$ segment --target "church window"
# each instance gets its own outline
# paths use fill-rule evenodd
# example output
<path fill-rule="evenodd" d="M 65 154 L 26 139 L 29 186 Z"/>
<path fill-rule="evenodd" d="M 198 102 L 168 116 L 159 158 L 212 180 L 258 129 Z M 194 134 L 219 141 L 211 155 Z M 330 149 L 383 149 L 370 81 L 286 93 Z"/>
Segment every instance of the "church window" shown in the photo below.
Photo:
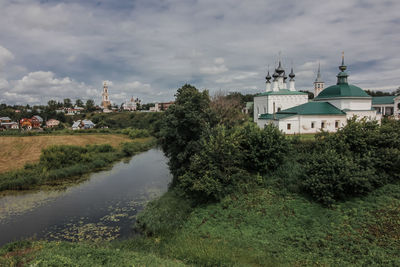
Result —
<path fill-rule="evenodd" d="M 266 113 L 266 107 L 264 107 L 264 113 Z"/>
<path fill-rule="evenodd" d="M 311 128 L 314 128 L 315 126 L 314 122 L 311 122 Z"/>
<path fill-rule="evenodd" d="M 280 112 L 278 111 L 282 111 L 281 110 L 280 106 L 277 111 Z"/>
<path fill-rule="evenodd" d="M 325 127 L 325 122 L 321 122 L 321 128 L 324 129 Z"/>
<path fill-rule="evenodd" d="M 257 107 L 257 114 L 259 114 L 259 107 Z"/>
<path fill-rule="evenodd" d="M 287 125 L 287 130 L 290 130 L 291 128 L 291 124 L 289 122 Z"/>
<path fill-rule="evenodd" d="M 335 121 L 335 128 L 338 128 L 339 126 L 339 121 Z"/>

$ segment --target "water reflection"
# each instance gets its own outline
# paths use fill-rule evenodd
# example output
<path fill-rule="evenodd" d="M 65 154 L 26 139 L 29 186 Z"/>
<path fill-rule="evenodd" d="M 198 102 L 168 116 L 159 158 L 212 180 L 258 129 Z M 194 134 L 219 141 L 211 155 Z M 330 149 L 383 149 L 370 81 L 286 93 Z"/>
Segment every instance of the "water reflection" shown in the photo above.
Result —
<path fill-rule="evenodd" d="M 166 163 L 166 159 L 160 150 L 154 149 L 133 157 L 130 161 L 117 163 L 111 170 L 92 174 L 87 181 L 62 191 L 43 191 L 12 196 L 6 196 L 0 199 L 0 246 L 11 241 L 34 236 L 40 238 L 77 241 L 88 240 L 109 240 L 119 237 L 129 236 L 132 232 L 131 226 L 134 222 L 135 216 L 145 202 L 165 192 L 171 177 Z"/>

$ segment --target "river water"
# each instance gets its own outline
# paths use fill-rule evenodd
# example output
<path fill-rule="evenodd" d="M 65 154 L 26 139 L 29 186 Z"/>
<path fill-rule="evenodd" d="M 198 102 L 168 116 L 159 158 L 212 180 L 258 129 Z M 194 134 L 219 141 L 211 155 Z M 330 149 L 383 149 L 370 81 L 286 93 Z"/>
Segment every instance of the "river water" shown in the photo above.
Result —
<path fill-rule="evenodd" d="M 0 246 L 12 241 L 28 238 L 38 239 L 80 241 L 87 240 L 109 240 L 128 237 L 134 234 L 133 226 L 137 212 L 141 210 L 147 201 L 160 195 L 167 190 L 167 186 L 171 179 L 167 164 L 167 160 L 161 151 L 156 148 L 132 157 L 128 162 L 118 162 L 109 170 L 91 174 L 90 178 L 79 184 L 71 186 L 64 190 L 42 191 L 7 196 L 0 198 Z"/>

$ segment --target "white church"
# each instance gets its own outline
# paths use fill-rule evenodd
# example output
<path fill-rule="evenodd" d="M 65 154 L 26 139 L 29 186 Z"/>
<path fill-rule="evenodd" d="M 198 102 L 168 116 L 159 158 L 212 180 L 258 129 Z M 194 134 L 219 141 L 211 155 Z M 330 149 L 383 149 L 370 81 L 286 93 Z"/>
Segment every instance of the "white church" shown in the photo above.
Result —
<path fill-rule="evenodd" d="M 314 83 L 315 95 L 314 101 L 309 101 L 307 93 L 296 91 L 293 69 L 289 75 L 289 90 L 287 87 L 287 77 L 280 61 L 278 66 L 272 76 L 268 73 L 266 77 L 266 92 L 261 93 L 254 97 L 254 120 L 261 129 L 267 124 L 273 124 L 286 134 L 299 134 L 316 133 L 322 131 L 334 132 L 345 125 L 349 119 L 355 116 L 359 119 L 364 118 L 380 121 L 381 117 L 372 106 L 372 97 L 359 87 L 347 83 L 348 74 L 344 71 L 348 68 L 344 65 L 344 56 L 342 56 L 342 65 L 339 67 L 340 71 L 337 77 L 337 84 L 328 87 L 324 89 L 324 83 L 321 78 L 320 69 L 319 67 L 317 77 Z"/>

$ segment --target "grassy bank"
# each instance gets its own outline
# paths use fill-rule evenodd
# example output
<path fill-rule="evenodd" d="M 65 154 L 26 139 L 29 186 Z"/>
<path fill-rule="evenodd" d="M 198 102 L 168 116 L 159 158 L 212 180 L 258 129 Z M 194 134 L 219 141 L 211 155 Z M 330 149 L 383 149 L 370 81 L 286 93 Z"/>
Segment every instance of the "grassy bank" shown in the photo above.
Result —
<path fill-rule="evenodd" d="M 25 190 L 32 189 L 38 186 L 47 185 L 57 185 L 64 182 L 64 180 L 69 180 L 81 177 L 84 174 L 102 169 L 109 166 L 114 162 L 124 157 L 131 156 L 139 152 L 146 151 L 155 145 L 155 139 L 150 137 L 137 139 L 129 142 L 120 143 L 118 146 L 114 147 L 109 144 L 78 146 L 65 145 L 51 146 L 42 150 L 39 162 L 32 164 L 26 164 L 23 169 L 6 172 L 0 175 L 0 191 L 11 190 Z"/>
<path fill-rule="evenodd" d="M 84 266 L 91 261 L 91 266 L 130 266 L 136 264 L 147 266 L 159 265 L 166 266 L 178 266 L 183 264 L 205 266 L 351 266 L 399 266 L 400 259 L 400 184 L 383 186 L 366 197 L 353 199 L 327 208 L 313 202 L 300 195 L 272 189 L 257 189 L 227 196 L 219 203 L 193 208 L 185 201 L 171 191 L 149 205 L 139 218 L 146 226 L 149 236 L 110 243 L 99 243 L 33 242 L 25 242 L 7 245 L 1 249 L 0 264 L 23 262 L 31 264 L 40 263 L 39 266 L 61 266 L 65 263 L 78 266 Z"/>
<path fill-rule="evenodd" d="M 0 137 L 0 173 L 21 168 L 27 163 L 34 163 L 38 161 L 42 150 L 53 145 L 71 145 L 84 146 L 88 144 L 109 144 L 114 147 L 118 147 L 121 143 L 131 141 L 131 140 L 127 135 L 119 134 L 105 135 L 107 134 L 93 134 L 87 135 L 72 135 L 38 136 L 16 137 L 6 137 L 4 136 Z"/>

